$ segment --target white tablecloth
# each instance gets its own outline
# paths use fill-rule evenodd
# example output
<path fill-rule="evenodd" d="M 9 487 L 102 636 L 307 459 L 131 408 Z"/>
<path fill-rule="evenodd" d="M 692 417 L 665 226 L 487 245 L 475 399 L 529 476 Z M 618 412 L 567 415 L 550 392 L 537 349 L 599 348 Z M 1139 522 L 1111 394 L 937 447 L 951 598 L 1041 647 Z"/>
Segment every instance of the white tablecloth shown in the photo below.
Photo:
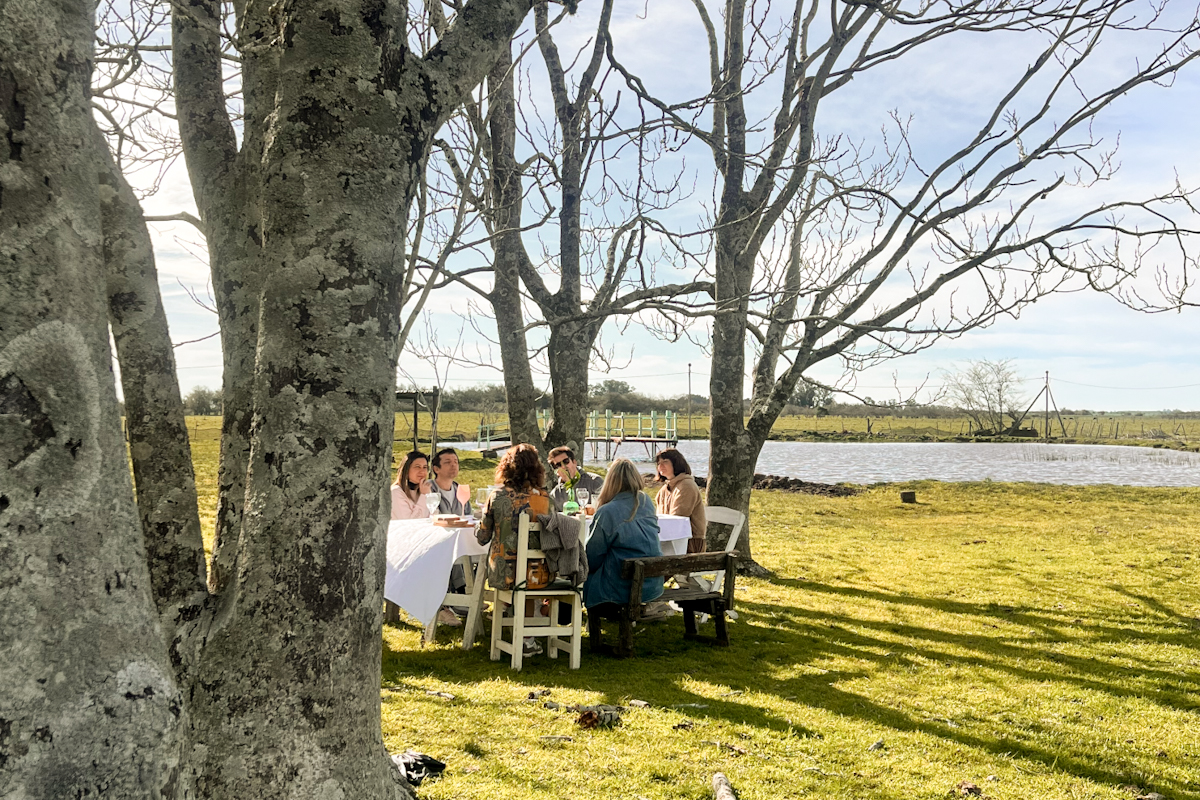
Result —
<path fill-rule="evenodd" d="M 663 555 L 683 555 L 687 553 L 687 544 L 691 536 L 691 526 L 689 517 L 673 515 L 658 515 L 660 545 Z M 590 536 L 590 525 L 593 517 L 588 517 L 587 537 Z"/>
<path fill-rule="evenodd" d="M 691 537 L 691 525 L 689 517 L 673 515 L 659 515 L 660 541 L 663 555 L 686 555 L 688 541 Z"/>
<path fill-rule="evenodd" d="M 487 555 L 488 545 L 478 545 L 473 527 L 453 528 L 436 526 L 427 519 L 412 520 L 394 520 L 389 523 L 386 559 L 384 597 L 404 609 L 407 613 L 426 626 L 432 622 L 439 608 L 443 605 L 451 569 L 455 561 L 462 556 Z"/>

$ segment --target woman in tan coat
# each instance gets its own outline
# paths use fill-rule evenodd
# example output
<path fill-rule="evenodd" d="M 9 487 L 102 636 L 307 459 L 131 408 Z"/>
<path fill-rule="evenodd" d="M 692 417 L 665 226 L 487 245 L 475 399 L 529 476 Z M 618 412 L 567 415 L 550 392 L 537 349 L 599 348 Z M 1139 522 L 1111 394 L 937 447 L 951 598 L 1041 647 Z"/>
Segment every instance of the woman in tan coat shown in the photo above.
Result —
<path fill-rule="evenodd" d="M 700 553 L 706 550 L 705 540 L 707 523 L 705 512 L 705 501 L 685 459 L 678 450 L 671 448 L 657 454 L 656 459 L 659 478 L 666 483 L 660 490 L 655 501 L 658 513 L 689 517 L 691 534 L 687 549 L 687 553 Z"/>

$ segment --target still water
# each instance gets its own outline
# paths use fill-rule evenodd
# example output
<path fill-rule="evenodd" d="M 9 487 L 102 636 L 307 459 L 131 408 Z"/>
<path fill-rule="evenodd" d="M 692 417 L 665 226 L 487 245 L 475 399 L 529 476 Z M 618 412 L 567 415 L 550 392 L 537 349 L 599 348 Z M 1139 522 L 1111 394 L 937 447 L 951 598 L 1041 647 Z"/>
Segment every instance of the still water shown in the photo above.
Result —
<path fill-rule="evenodd" d="M 1200 486 L 1200 454 L 1138 447 L 1020 443 L 1011 444 L 767 442 L 759 456 L 756 472 L 791 477 L 813 482 L 862 484 L 927 479 L 955 482 L 984 480 L 1037 482 L 1061 484 L 1112 484 L 1142 486 Z M 681 441 L 678 446 L 697 475 L 707 475 L 709 441 Z M 618 449 L 618 455 L 637 461 L 649 461 L 642 445 L 627 444 Z"/>

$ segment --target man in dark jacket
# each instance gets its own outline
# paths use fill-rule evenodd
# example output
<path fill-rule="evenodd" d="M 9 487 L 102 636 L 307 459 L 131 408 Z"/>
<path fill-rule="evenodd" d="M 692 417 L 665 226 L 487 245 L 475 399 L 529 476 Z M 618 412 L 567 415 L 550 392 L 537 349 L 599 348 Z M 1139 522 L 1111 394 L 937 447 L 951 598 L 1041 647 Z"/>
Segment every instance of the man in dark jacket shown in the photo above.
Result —
<path fill-rule="evenodd" d="M 572 449 L 567 446 L 560 446 L 550 451 L 549 460 L 558 478 L 557 485 L 549 492 L 556 511 L 561 511 L 572 490 L 586 489 L 593 500 L 599 495 L 604 479 L 600 476 L 582 471 Z"/>

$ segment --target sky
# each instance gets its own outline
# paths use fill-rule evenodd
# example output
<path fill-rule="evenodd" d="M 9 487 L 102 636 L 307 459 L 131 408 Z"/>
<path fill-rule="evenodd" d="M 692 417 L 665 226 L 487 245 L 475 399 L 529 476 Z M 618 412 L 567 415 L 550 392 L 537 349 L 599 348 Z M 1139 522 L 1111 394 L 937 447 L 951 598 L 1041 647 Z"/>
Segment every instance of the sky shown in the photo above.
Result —
<path fill-rule="evenodd" d="M 809 373 L 814 379 L 878 400 L 938 401 L 944 374 L 978 359 L 1011 359 L 1033 396 L 1047 373 L 1059 408 L 1118 410 L 1200 410 L 1200 308 L 1149 315 L 1126 308 L 1112 298 L 1086 290 L 1044 298 L 1019 315 L 850 376 L 836 363 L 820 364 Z M 823 129 L 870 141 L 892 107 L 911 116 L 918 157 L 931 157 L 974 130 L 975 119 L 988 108 L 984 101 L 1026 64 L 1027 51 L 1009 52 L 1010 43 L 976 39 L 936 49 L 930 56 L 864 80 L 823 109 Z M 1200 184 L 1200 167 L 1195 156 L 1200 140 L 1200 68 L 1193 67 L 1169 88 L 1152 87 L 1128 95 L 1115 104 L 1095 132 L 1107 142 L 1120 140 L 1118 174 L 1100 190 L 1118 196 L 1171 186 L 1177 173 L 1184 184 Z M 152 228 L 163 295 L 176 351 L 180 387 L 184 393 L 196 386 L 219 388 L 221 361 L 215 314 L 194 302 L 209 295 L 202 237 L 186 223 L 153 223 Z M 665 0 L 618 10 L 614 30 L 617 52 L 660 90 L 680 97 L 698 90 L 707 68 L 691 3 Z M 710 361 L 703 347 L 691 342 L 665 343 L 633 324 L 621 330 L 610 324 L 602 336 L 612 355 L 607 372 L 593 371 L 591 382 L 617 378 L 652 396 L 672 396 L 687 392 L 690 366 L 692 392 L 706 395 Z M 425 314 L 443 343 L 459 340 L 476 364 L 429 363 L 408 350 L 401 358 L 399 384 L 453 388 L 503 381 L 498 369 L 480 365 L 500 361 L 464 320 L 469 313 L 469 293 L 448 289 L 435 294 Z M 195 211 L 182 158 L 170 168 L 159 192 L 142 201 L 148 215 Z M 587 43 L 589 21 L 582 9 L 579 19 L 561 27 L 559 45 L 566 58 Z M 1115 41 L 1104 65 L 1116 70 L 1123 60 L 1137 57 L 1140 43 L 1127 38 Z M 1067 198 L 1042 213 L 1068 215 L 1075 198 Z M 702 153 L 683 152 L 699 174 L 703 174 Z M 530 69 L 531 91 L 537 92 L 539 63 Z M 681 53 L 695 60 L 696 69 L 681 67 Z M 711 187 L 699 187 L 699 200 Z"/>

